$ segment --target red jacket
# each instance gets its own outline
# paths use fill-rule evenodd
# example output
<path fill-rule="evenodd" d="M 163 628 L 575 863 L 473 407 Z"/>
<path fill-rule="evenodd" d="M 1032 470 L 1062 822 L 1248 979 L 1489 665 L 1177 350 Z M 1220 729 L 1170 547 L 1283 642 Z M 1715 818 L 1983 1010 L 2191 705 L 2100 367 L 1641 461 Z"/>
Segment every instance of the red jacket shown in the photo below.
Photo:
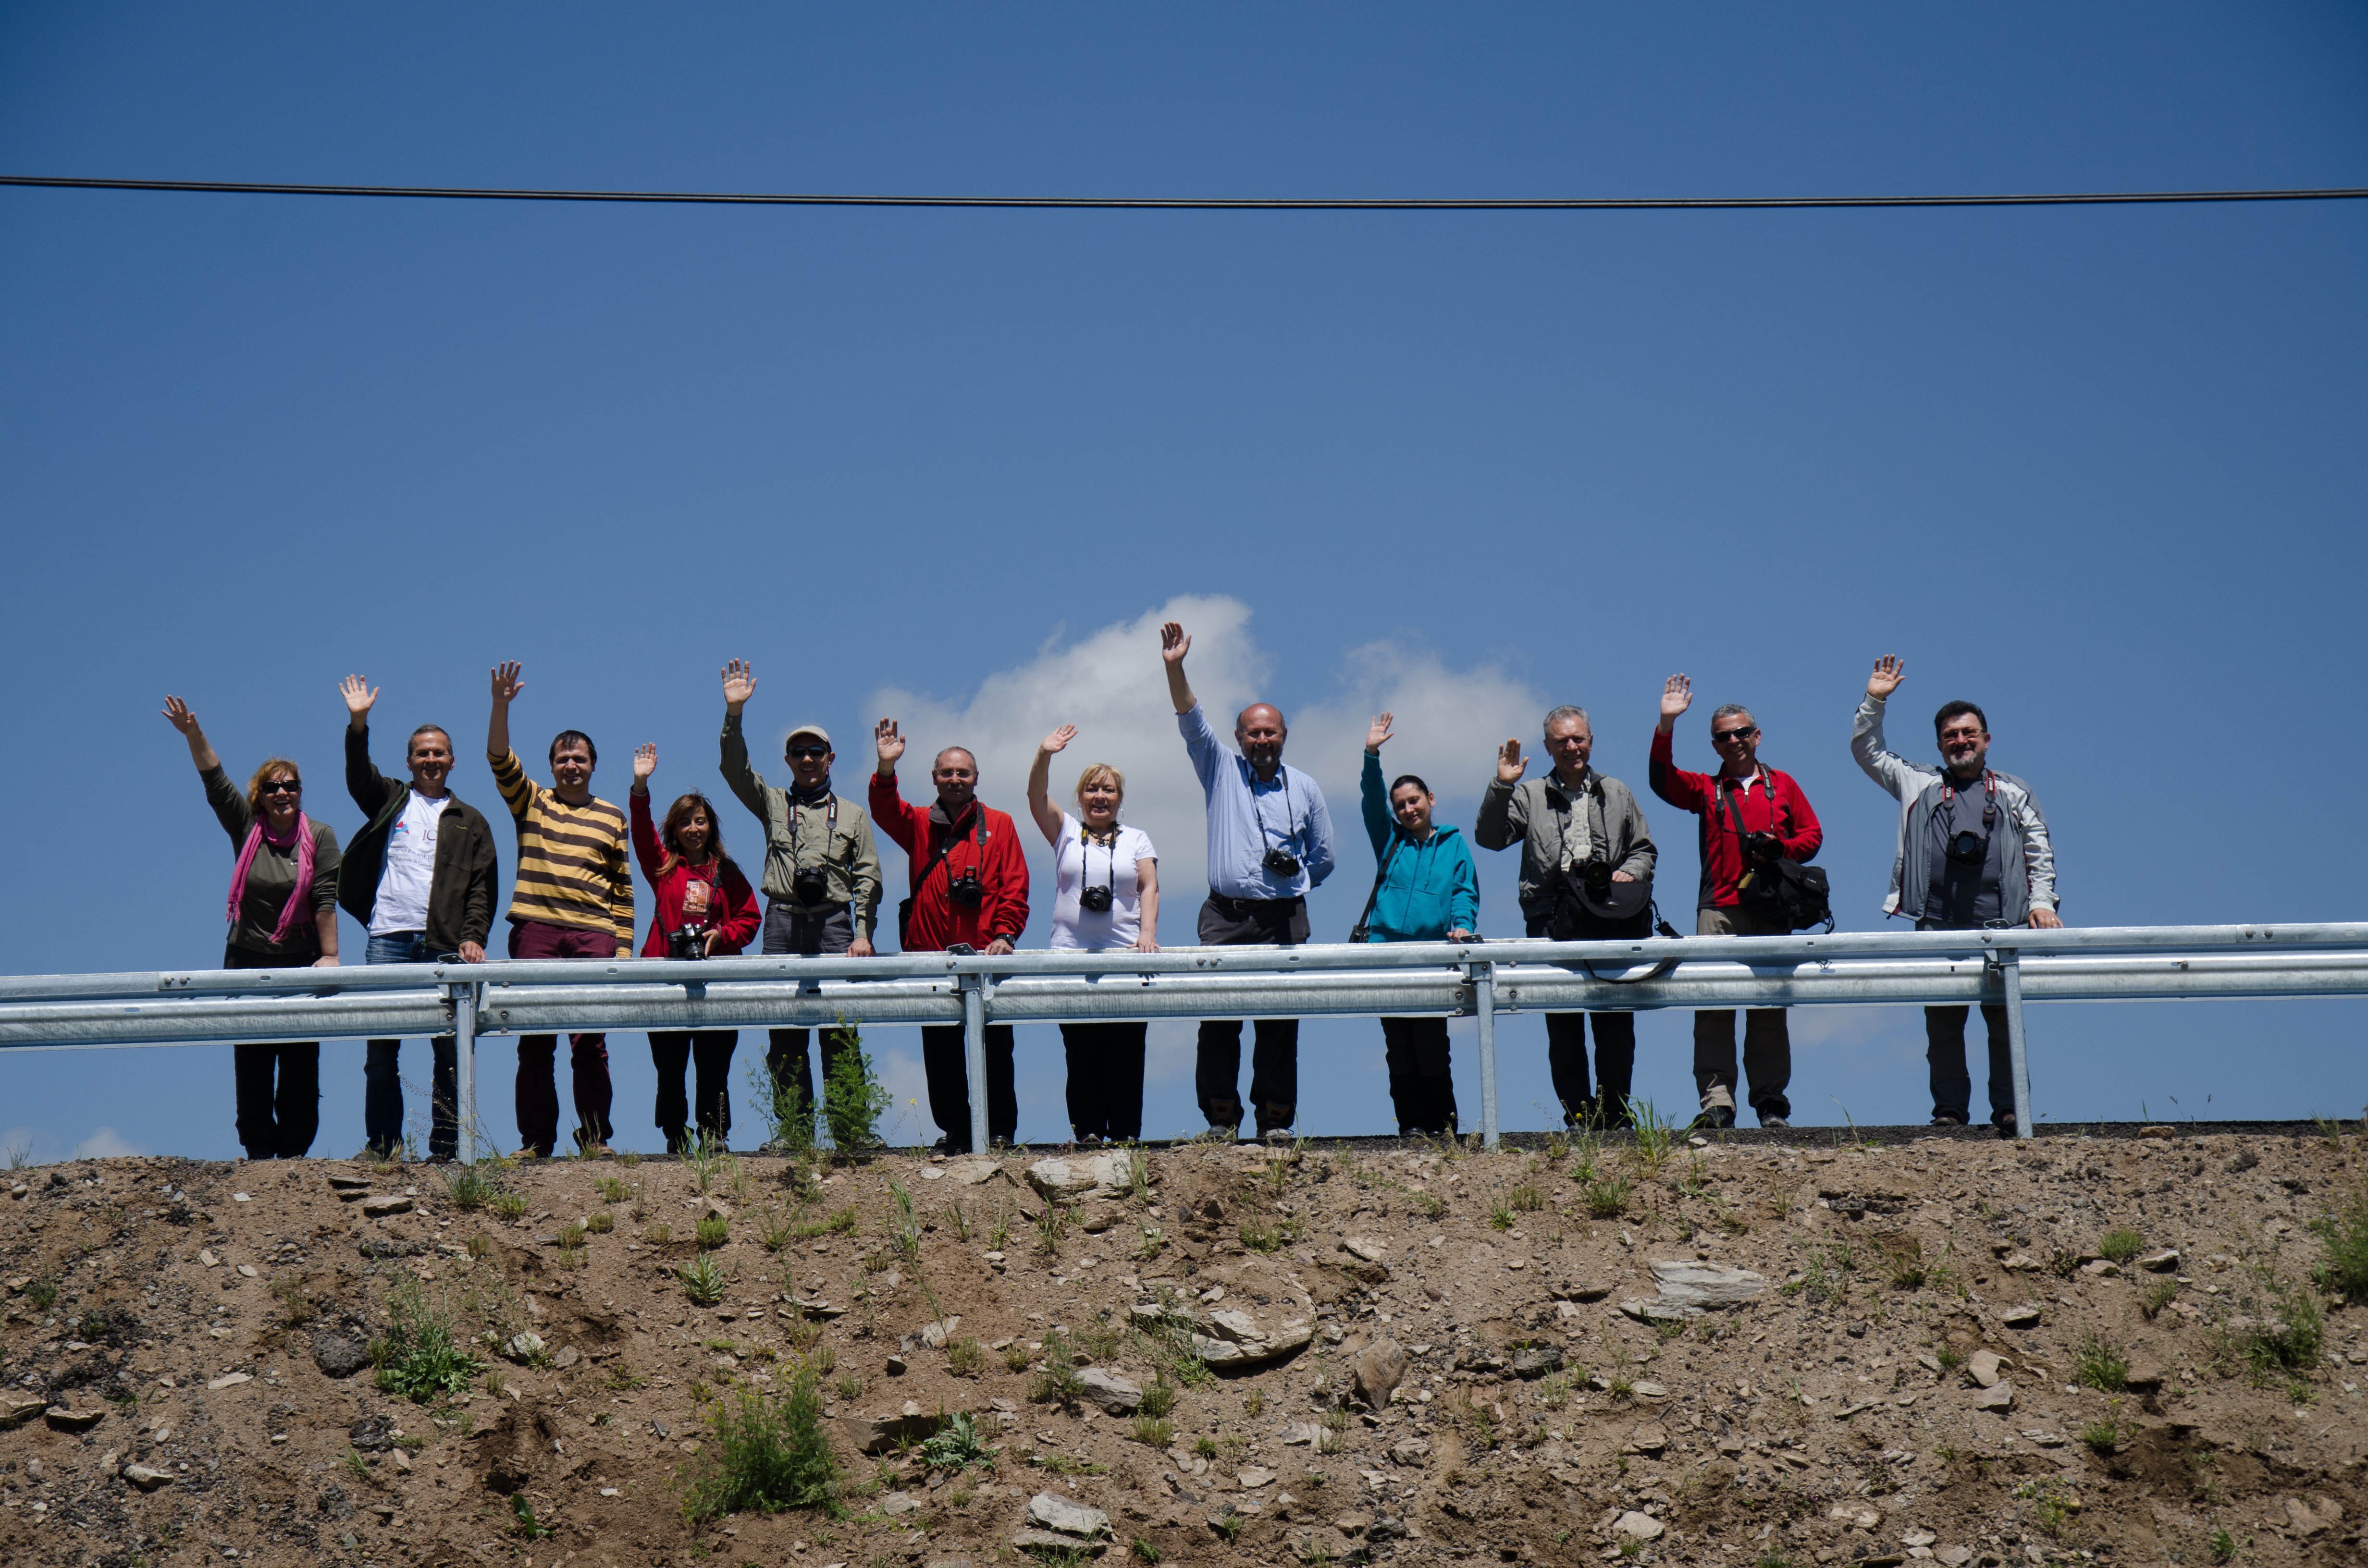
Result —
<path fill-rule="evenodd" d="M 1746 869 L 1741 846 L 1722 795 L 1735 802 L 1746 833 L 1773 831 L 1782 841 L 1786 859 L 1801 862 L 1811 860 L 1822 843 L 1822 829 L 1799 785 L 1787 774 L 1763 766 L 1766 786 L 1737 790 L 1735 780 L 1722 780 L 1718 775 L 1688 772 L 1672 766 L 1672 735 L 1656 731 L 1651 744 L 1648 782 L 1659 799 L 1697 815 L 1702 879 L 1697 907 L 1733 907 L 1740 902 L 1736 885 Z M 1772 809 L 1766 790 L 1773 787 Z"/>
<path fill-rule="evenodd" d="M 694 881 L 711 887 L 705 923 L 717 932 L 709 956 L 737 954 L 759 931 L 760 916 L 756 893 L 734 863 L 724 858 L 719 877 L 712 867 L 695 869 L 678 860 L 670 869 L 658 869 L 667 855 L 658 838 L 646 793 L 630 794 L 632 841 L 641 869 L 655 893 L 656 911 L 640 955 L 644 958 L 668 958 L 666 933 L 688 924 L 684 916 L 685 890 Z"/>
<path fill-rule="evenodd" d="M 1015 942 L 1028 923 L 1030 874 L 1012 817 L 973 801 L 959 822 L 951 825 L 933 821 L 935 806 L 914 806 L 903 801 L 894 775 L 883 778 L 875 771 L 870 781 L 869 804 L 871 816 L 907 856 L 914 901 L 910 925 L 903 944 L 905 951 L 940 951 L 959 942 L 981 949 L 997 937 Z M 983 893 L 976 908 L 956 906 L 947 893 L 951 882 L 964 871 L 975 869 Z M 961 834 L 941 863 L 928 869 L 944 833 Z M 928 869 L 926 886 L 916 880 Z"/>

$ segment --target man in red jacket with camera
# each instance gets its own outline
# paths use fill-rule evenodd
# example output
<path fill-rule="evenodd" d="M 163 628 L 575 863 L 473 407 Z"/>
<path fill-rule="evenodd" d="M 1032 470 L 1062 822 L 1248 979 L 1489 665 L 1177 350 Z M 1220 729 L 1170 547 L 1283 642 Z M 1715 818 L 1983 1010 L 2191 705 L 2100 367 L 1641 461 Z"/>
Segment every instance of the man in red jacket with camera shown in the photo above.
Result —
<path fill-rule="evenodd" d="M 1009 954 L 1028 920 L 1029 873 L 1013 818 L 975 800 L 978 767 L 973 755 L 959 745 L 943 749 L 932 761 L 937 801 L 925 809 L 902 800 L 894 771 L 906 746 L 894 720 L 882 718 L 875 729 L 877 766 L 869 789 L 871 815 L 908 857 L 911 894 L 899 908 L 900 948 L 906 952 L 971 949 L 993 955 Z M 924 1027 L 923 1050 L 931 1116 L 944 1132 L 939 1145 L 949 1154 L 972 1153 L 969 1090 L 962 1025 Z M 985 1031 L 989 1138 L 996 1145 L 1012 1142 L 1017 1125 L 1013 1030 L 1009 1025 L 991 1025 Z"/>

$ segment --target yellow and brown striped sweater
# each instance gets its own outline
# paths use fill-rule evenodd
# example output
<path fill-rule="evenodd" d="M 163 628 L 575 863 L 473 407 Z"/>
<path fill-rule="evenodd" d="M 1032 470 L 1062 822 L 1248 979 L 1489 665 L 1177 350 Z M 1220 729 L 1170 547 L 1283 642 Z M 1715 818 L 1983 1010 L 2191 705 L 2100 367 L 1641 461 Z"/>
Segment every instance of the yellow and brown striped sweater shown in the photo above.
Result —
<path fill-rule="evenodd" d="M 617 938 L 619 957 L 630 957 L 636 921 L 627 819 L 621 809 L 598 799 L 573 807 L 527 776 L 514 751 L 488 758 L 498 788 L 515 820 L 519 861 L 507 918 L 513 922 L 530 920 L 568 928 L 604 931 Z"/>

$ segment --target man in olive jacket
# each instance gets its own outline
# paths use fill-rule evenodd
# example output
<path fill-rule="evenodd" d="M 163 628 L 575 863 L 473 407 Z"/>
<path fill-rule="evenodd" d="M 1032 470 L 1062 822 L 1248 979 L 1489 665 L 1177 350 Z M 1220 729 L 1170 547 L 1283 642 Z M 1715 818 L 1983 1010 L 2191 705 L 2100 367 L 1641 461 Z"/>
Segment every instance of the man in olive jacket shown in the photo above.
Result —
<path fill-rule="evenodd" d="M 406 748 L 408 781 L 380 775 L 370 757 L 368 715 L 379 693 L 350 675 L 339 687 L 350 715 L 345 739 L 348 793 L 370 820 L 351 840 L 339 875 L 338 903 L 366 927 L 368 963 L 483 961 L 497 892 L 497 851 L 488 820 L 445 788 L 453 760 L 450 735 L 438 726 L 423 725 L 410 735 Z M 404 1102 L 398 1070 L 399 1039 L 370 1040 L 366 1058 L 365 1126 L 369 1150 L 382 1158 L 393 1156 L 403 1142 Z M 450 1035 L 434 1039 L 429 1153 L 438 1162 L 452 1159 L 458 1150 L 456 1039 Z"/>
<path fill-rule="evenodd" d="M 1652 881 L 1657 853 L 1642 810 L 1627 786 L 1591 769 L 1591 723 L 1583 709 L 1565 704 L 1551 710 L 1544 719 L 1543 741 L 1554 764 L 1543 778 L 1523 779 L 1528 764 L 1517 737 L 1505 742 L 1482 801 L 1473 840 L 1489 850 L 1522 846 L 1519 894 L 1529 937 L 1548 936 L 1562 873 L 1599 861 L 1610 866 L 1610 879 L 1623 883 Z M 1591 1087 L 1585 1040 L 1585 1013 L 1547 1013 L 1550 1071 L 1567 1126 L 1628 1127 L 1635 1043 L 1634 1017 L 1631 1012 L 1594 1013 L 1596 1084 Z"/>

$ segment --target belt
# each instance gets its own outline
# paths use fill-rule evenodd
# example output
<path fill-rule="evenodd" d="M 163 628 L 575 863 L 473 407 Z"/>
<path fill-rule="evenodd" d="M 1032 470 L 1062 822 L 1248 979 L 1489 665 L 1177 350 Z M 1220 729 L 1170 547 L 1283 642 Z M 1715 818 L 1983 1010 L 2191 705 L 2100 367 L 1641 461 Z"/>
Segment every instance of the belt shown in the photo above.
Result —
<path fill-rule="evenodd" d="M 1209 901 L 1230 913 L 1242 913 L 1263 910 L 1281 910 L 1304 903 L 1304 896 L 1294 896 L 1277 899 L 1251 899 L 1236 898 L 1218 893 L 1212 890 Z"/>

